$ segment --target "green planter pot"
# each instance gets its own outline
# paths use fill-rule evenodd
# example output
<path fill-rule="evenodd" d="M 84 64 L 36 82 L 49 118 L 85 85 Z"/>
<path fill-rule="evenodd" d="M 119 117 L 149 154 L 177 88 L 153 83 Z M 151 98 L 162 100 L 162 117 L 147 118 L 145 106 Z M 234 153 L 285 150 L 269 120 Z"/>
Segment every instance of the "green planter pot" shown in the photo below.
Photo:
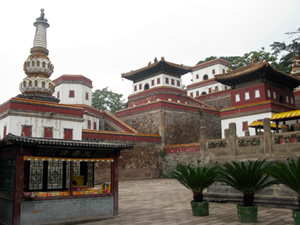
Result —
<path fill-rule="evenodd" d="M 239 205 L 237 205 L 238 219 L 239 217 L 240 222 L 247 223 L 252 223 L 257 221 L 257 206 L 252 206 L 246 207 Z"/>
<path fill-rule="evenodd" d="M 300 210 L 298 209 L 294 209 L 293 211 L 293 215 L 294 221 L 296 225 L 300 225 Z"/>
<path fill-rule="evenodd" d="M 209 205 L 208 201 L 198 202 L 191 201 L 191 205 L 193 214 L 193 216 L 208 216 L 209 214 Z"/>

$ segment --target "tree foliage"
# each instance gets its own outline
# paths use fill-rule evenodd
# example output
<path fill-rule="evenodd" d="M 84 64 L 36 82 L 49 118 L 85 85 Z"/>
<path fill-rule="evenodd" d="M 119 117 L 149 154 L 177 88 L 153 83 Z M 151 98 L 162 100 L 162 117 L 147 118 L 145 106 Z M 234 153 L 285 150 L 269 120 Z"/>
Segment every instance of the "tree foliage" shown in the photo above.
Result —
<path fill-rule="evenodd" d="M 116 111 L 126 107 L 126 103 L 124 103 L 124 99 L 122 99 L 123 96 L 124 95 L 113 92 L 110 90 L 108 90 L 108 87 L 106 87 L 102 89 L 97 89 L 96 91 L 92 93 L 92 106 L 102 111 L 105 110 L 109 111 L 109 112 L 113 113 Z"/>
<path fill-rule="evenodd" d="M 271 51 L 266 51 L 264 47 L 256 51 L 251 51 L 246 53 L 242 56 L 223 56 L 220 58 L 227 60 L 232 64 L 231 69 L 235 69 L 246 66 L 252 63 L 253 58 L 257 62 L 261 60 L 267 60 L 274 68 L 286 73 L 290 73 L 292 66 L 292 57 L 296 55 L 300 56 L 300 27 L 296 31 L 285 33 L 288 35 L 293 36 L 298 35 L 292 39 L 291 43 L 287 44 L 284 42 L 279 42 L 275 41 L 270 45 Z M 198 62 L 198 64 L 217 58 L 216 56 L 211 56 L 203 60 Z"/>

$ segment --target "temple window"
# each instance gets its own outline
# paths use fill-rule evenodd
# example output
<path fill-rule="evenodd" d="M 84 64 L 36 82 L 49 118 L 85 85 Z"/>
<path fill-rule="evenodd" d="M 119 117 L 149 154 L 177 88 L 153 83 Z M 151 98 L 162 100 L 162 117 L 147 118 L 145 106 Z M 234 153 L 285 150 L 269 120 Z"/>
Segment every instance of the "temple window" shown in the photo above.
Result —
<path fill-rule="evenodd" d="M 32 81 L 30 79 L 29 83 L 29 87 L 32 87 Z"/>
<path fill-rule="evenodd" d="M 53 138 L 53 128 L 51 127 L 44 127 L 44 138 Z"/>
<path fill-rule="evenodd" d="M 276 93 L 277 92 L 273 91 L 273 98 L 276 99 Z"/>
<path fill-rule="evenodd" d="M 88 120 L 88 129 L 91 129 L 91 120 Z"/>
<path fill-rule="evenodd" d="M 175 85 L 175 80 L 173 79 L 171 79 L 171 85 Z"/>
<path fill-rule="evenodd" d="M 64 129 L 64 139 L 67 140 L 72 140 L 73 138 L 73 129 Z"/>
<path fill-rule="evenodd" d="M 31 126 L 26 125 L 22 126 L 21 136 L 30 137 L 32 136 L 32 126 Z"/>
<path fill-rule="evenodd" d="M 202 95 L 206 95 L 207 94 L 204 90 L 201 94 Z"/>
<path fill-rule="evenodd" d="M 45 62 L 42 62 L 42 67 L 45 68 L 46 64 Z"/>
<path fill-rule="evenodd" d="M 212 74 L 215 74 L 215 69 L 213 69 L 212 72 Z"/>
<path fill-rule="evenodd" d="M 249 100 L 250 98 L 250 93 L 249 92 L 245 92 L 245 100 Z"/>
<path fill-rule="evenodd" d="M 280 103 L 284 103 L 284 99 L 283 96 L 280 95 L 279 97 L 279 101 Z"/>
<path fill-rule="evenodd" d="M 134 91 L 137 91 L 137 85 L 134 86 Z"/>
<path fill-rule="evenodd" d="M 255 90 L 255 98 L 260 98 L 260 90 Z"/>
<path fill-rule="evenodd" d="M 97 124 L 98 123 L 94 122 L 94 127 L 93 125 L 94 130 L 97 130 Z"/>
<path fill-rule="evenodd" d="M 40 61 L 37 61 L 37 67 L 40 67 Z"/>
<path fill-rule="evenodd" d="M 196 74 L 196 79 L 199 79 L 199 74 Z"/>
<path fill-rule="evenodd" d="M 165 78 L 165 83 L 168 84 L 169 84 L 169 78 Z"/>
<path fill-rule="evenodd" d="M 271 97 L 271 91 L 269 90 L 267 90 L 267 94 L 270 99 Z"/>
<path fill-rule="evenodd" d="M 215 90 L 217 93 L 218 89 L 218 86 L 215 86 Z"/>
<path fill-rule="evenodd" d="M 89 100 L 89 95 L 86 91 L 86 94 L 85 99 L 88 100 Z"/>
<path fill-rule="evenodd" d="M 177 86 L 180 87 L 180 81 L 177 81 Z"/>
<path fill-rule="evenodd" d="M 208 79 L 208 75 L 206 73 L 203 77 L 203 80 L 207 80 Z"/>
<path fill-rule="evenodd" d="M 38 85 L 38 81 L 36 79 L 35 81 L 35 87 L 39 86 Z"/>
<path fill-rule="evenodd" d="M 225 72 L 225 69 L 222 70 L 224 75 Z"/>
<path fill-rule="evenodd" d="M 69 90 L 69 98 L 74 98 L 75 96 L 75 91 L 73 90 Z"/>
<path fill-rule="evenodd" d="M 144 86 L 144 90 L 146 90 L 150 88 L 148 83 L 147 82 Z"/>
<path fill-rule="evenodd" d="M 199 91 L 196 91 L 196 96 L 199 96 Z"/>
<path fill-rule="evenodd" d="M 45 82 L 43 80 L 42 84 L 42 88 L 45 88 Z"/>
<path fill-rule="evenodd" d="M 154 86 L 155 84 L 154 80 L 151 80 L 151 85 Z"/>
<path fill-rule="evenodd" d="M 235 102 L 240 102 L 240 96 L 241 95 L 237 94 L 235 96 Z"/>
<path fill-rule="evenodd" d="M 191 91 L 190 96 L 191 97 L 193 97 L 193 93 Z"/>
<path fill-rule="evenodd" d="M 58 100 L 60 97 L 60 92 L 58 90 L 57 95 Z"/>
<path fill-rule="evenodd" d="M 35 62 L 33 60 L 32 62 L 32 66 L 34 67 L 35 66 Z"/>
<path fill-rule="evenodd" d="M 26 87 L 26 81 L 23 81 L 23 87 Z"/>
<path fill-rule="evenodd" d="M 209 87 L 209 93 L 213 92 L 212 91 L 211 87 L 210 89 Z"/>
<path fill-rule="evenodd" d="M 157 78 L 157 84 L 160 84 L 160 78 Z"/>
<path fill-rule="evenodd" d="M 247 131 L 248 129 L 248 121 L 244 121 L 242 124 L 242 131 Z"/>
<path fill-rule="evenodd" d="M 142 88 L 142 84 L 139 84 L 139 90 L 143 89 Z"/>

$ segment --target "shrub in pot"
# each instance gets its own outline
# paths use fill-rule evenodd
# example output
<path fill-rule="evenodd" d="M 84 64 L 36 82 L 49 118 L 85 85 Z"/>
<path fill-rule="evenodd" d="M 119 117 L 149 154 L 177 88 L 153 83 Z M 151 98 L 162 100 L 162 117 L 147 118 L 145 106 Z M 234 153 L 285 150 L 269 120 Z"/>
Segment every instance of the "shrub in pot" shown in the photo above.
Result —
<path fill-rule="evenodd" d="M 239 191 L 243 193 L 243 205 L 237 204 L 238 216 L 241 222 L 257 222 L 257 206 L 254 205 L 254 197 L 255 193 L 269 186 L 278 183 L 274 180 L 270 180 L 268 174 L 267 176 L 264 172 L 265 169 L 270 167 L 271 165 L 265 162 L 265 160 L 261 161 L 257 160 L 257 161 L 234 162 L 229 163 L 225 163 L 219 172 L 217 180 L 223 182 Z"/>
<path fill-rule="evenodd" d="M 296 192 L 298 199 L 298 207 L 297 209 L 293 209 L 293 215 L 295 223 L 295 224 L 300 225 L 300 158 L 297 159 L 299 160 L 290 160 L 289 159 L 287 163 L 281 162 L 276 162 L 276 163 L 272 165 L 272 167 L 267 168 L 265 172 L 269 175 L 275 178 L 279 183 L 283 184 L 295 192 Z"/>
<path fill-rule="evenodd" d="M 180 183 L 193 192 L 193 201 L 191 201 L 192 210 L 194 216 L 205 216 L 209 215 L 209 206 L 208 201 L 203 200 L 203 191 L 212 184 L 215 180 L 218 169 L 218 166 L 210 166 L 206 165 L 197 167 L 195 166 L 178 164 L 175 170 L 170 173 L 170 177 L 177 179 Z"/>

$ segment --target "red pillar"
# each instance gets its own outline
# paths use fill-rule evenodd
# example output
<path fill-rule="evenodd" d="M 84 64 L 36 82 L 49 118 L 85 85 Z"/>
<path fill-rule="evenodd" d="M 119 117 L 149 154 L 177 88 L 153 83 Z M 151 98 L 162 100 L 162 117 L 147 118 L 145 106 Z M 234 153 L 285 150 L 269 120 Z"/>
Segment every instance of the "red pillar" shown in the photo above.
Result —
<path fill-rule="evenodd" d="M 119 211 L 119 205 L 118 188 L 118 164 L 119 152 L 115 152 L 113 155 L 113 160 L 115 161 L 111 163 L 111 176 L 112 192 L 113 196 L 114 214 L 112 215 L 118 215 Z"/>
<path fill-rule="evenodd" d="M 12 224 L 15 225 L 20 225 L 21 211 L 21 205 L 23 194 L 24 174 L 24 165 L 23 150 L 22 148 L 18 148 L 16 152 L 16 159 L 14 183 L 14 188 L 13 207 L 13 215 Z"/>

